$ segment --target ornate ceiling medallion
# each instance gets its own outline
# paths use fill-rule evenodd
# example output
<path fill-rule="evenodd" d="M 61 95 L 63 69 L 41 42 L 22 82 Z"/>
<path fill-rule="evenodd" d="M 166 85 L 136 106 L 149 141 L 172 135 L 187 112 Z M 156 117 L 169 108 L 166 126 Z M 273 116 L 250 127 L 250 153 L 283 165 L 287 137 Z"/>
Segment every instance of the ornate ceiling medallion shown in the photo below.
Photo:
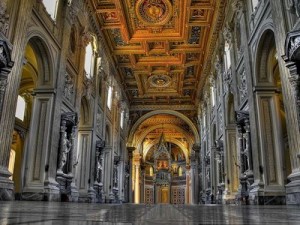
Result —
<path fill-rule="evenodd" d="M 163 25 L 167 23 L 170 19 L 172 16 L 172 5 L 170 1 L 168 0 L 138 0 L 135 7 L 138 19 L 146 25 Z"/>
<path fill-rule="evenodd" d="M 149 82 L 153 87 L 162 88 L 170 86 L 171 82 L 171 77 L 170 77 L 166 75 L 152 75 L 148 80 Z"/>

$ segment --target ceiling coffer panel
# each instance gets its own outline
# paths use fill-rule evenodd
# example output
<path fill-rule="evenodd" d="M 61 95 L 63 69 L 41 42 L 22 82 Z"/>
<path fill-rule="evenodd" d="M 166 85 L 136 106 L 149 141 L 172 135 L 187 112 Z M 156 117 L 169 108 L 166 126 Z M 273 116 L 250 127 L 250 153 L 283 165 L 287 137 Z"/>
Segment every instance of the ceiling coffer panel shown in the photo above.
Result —
<path fill-rule="evenodd" d="M 204 63 L 204 56 L 207 50 L 211 35 L 211 27 L 214 20 L 215 14 L 220 12 L 216 8 L 216 0 L 105 0 L 94 0 L 94 5 L 96 9 L 98 20 L 112 52 L 123 82 L 124 87 L 132 106 L 140 104 L 147 104 L 151 105 L 156 104 L 180 104 L 183 102 L 188 105 L 193 105 L 195 102 L 196 90 L 201 76 L 202 66 Z"/>

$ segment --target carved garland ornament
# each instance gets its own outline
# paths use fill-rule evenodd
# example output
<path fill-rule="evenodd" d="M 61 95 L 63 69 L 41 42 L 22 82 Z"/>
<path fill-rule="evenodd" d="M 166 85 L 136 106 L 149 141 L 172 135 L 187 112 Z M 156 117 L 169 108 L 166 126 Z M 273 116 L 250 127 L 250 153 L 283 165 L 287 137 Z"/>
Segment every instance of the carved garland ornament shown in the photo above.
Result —
<path fill-rule="evenodd" d="M 138 0 L 135 6 L 136 14 L 139 20 L 145 24 L 146 25 L 163 25 L 167 23 L 171 19 L 172 15 L 172 5 L 170 1 L 168 0 Z"/>

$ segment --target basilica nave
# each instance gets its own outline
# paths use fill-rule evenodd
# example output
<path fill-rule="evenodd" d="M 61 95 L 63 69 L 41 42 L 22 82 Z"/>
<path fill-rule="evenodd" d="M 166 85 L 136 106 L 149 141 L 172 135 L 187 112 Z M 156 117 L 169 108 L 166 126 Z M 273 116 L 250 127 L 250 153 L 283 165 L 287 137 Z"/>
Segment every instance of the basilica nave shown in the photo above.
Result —
<path fill-rule="evenodd" d="M 160 210 L 176 218 L 194 218 L 198 211 L 204 213 L 222 215 L 224 219 L 210 218 L 217 224 L 261 223 L 268 222 L 255 217 L 229 222 L 224 216 L 234 217 L 232 205 L 245 205 L 240 210 L 241 215 L 247 214 L 243 210 L 253 209 L 250 214 L 260 210 L 261 214 L 272 214 L 268 205 L 282 205 L 274 208 L 276 212 L 281 210 L 292 218 L 297 207 L 300 203 L 300 93 L 299 89 L 300 41 L 300 0 L 86 0 L 1 0 L 0 5 L 0 192 L 1 210 L 0 223 L 14 215 L 17 201 L 22 207 L 38 205 L 59 210 L 67 209 L 72 214 L 77 212 L 77 207 L 87 210 L 91 207 L 118 217 L 120 211 L 137 214 L 134 221 L 126 220 L 122 221 L 141 223 L 139 216 L 150 222 Z M 209 223 L 209 217 L 199 217 L 199 220 L 179 220 L 184 224 Z M 288 221 L 290 217 L 283 217 L 281 222 Z M 109 222 L 123 222 L 116 219 Z"/>

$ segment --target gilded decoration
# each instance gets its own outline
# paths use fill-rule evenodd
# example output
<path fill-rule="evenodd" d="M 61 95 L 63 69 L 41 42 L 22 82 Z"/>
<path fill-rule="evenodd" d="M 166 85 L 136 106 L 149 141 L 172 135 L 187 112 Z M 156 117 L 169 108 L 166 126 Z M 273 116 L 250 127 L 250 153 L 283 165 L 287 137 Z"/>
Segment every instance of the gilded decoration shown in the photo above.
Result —
<path fill-rule="evenodd" d="M 167 23 L 170 19 L 172 16 L 172 5 L 170 1 L 168 0 L 138 0 L 135 7 L 137 16 L 140 21 L 146 25 L 163 25 Z"/>
<path fill-rule="evenodd" d="M 164 87 L 168 87 L 169 86 L 171 82 L 171 78 L 169 76 L 165 75 L 154 75 L 150 77 L 149 76 L 149 81 L 152 86 L 160 88 Z"/>
<path fill-rule="evenodd" d="M 204 61 L 206 56 L 211 57 L 216 39 L 220 31 L 222 21 L 213 19 L 223 15 L 225 7 L 225 1 L 207 0 L 188 1 L 176 0 L 131 0 L 125 1 L 117 0 L 113 1 L 99 0 L 93 0 L 97 18 L 107 44 L 107 48 L 111 50 L 113 60 L 116 64 L 116 74 L 124 85 L 124 90 L 131 104 L 131 108 L 142 107 L 149 109 L 154 106 L 161 107 L 183 105 L 187 108 L 195 108 L 194 105 L 197 100 L 197 92 L 207 76 L 208 63 L 210 59 Z"/>

